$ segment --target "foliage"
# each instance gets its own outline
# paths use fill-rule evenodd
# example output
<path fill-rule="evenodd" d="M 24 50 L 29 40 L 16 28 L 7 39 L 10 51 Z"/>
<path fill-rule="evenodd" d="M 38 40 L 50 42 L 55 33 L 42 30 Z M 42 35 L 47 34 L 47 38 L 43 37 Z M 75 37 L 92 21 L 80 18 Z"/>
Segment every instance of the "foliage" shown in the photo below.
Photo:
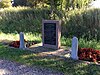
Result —
<path fill-rule="evenodd" d="M 90 2 L 94 0 L 59 0 L 62 1 L 62 5 L 61 3 L 63 10 L 64 8 L 64 11 L 77 8 L 82 8 L 87 7 Z"/>
<path fill-rule="evenodd" d="M 84 48 L 90 48 L 99 49 L 100 51 L 100 41 L 98 41 L 94 39 L 92 40 L 88 40 L 83 38 L 79 38 L 78 41 L 78 43 L 79 47 Z M 61 45 L 64 46 L 71 47 L 72 43 L 72 38 L 68 38 L 63 36 L 61 38 Z"/>
<path fill-rule="evenodd" d="M 37 32 L 41 32 L 41 30 L 42 24 L 41 26 L 42 22 L 42 19 L 48 19 L 49 18 L 48 13 L 49 12 L 48 9 L 41 9 L 43 10 L 39 9 L 34 9 L 27 7 L 10 7 L 12 8 L 7 8 L 0 10 L 0 30 L 3 32 L 8 33 L 12 33 L 27 32 L 33 32 L 33 33 Z"/>
<path fill-rule="evenodd" d="M 58 8 L 62 10 L 65 9 L 65 10 L 69 10 L 71 8 L 75 9 L 76 8 L 80 8 L 85 7 L 92 1 L 94 0 L 14 0 L 15 4 L 13 5 L 18 6 L 18 5 L 23 6 L 28 6 L 36 8 L 38 8 L 38 4 L 39 6 L 40 4 L 41 8 L 44 8 L 46 4 L 47 7 L 50 6 L 52 10 L 56 11 L 57 7 Z"/>
<path fill-rule="evenodd" d="M 95 40 L 99 41 L 100 40 L 99 36 L 100 38 L 100 26 L 99 22 L 100 18 L 99 18 L 100 16 L 99 11 L 100 13 L 100 9 L 75 9 L 77 10 L 73 10 L 68 12 L 63 12 L 62 14 L 56 13 L 55 12 L 56 18 L 55 16 L 56 20 L 57 20 L 61 19 L 62 21 L 62 36 L 66 36 L 66 38 L 73 38 L 71 37 L 75 36 L 79 38 L 83 38 L 81 39 L 85 38 L 87 42 L 88 41 L 90 40 L 90 41 L 95 39 Z M 2 10 L 0 10 L 0 31 L 4 32 L 5 33 L 16 33 L 23 32 L 27 33 L 25 32 L 37 33 L 41 33 L 42 23 L 42 19 L 50 19 L 50 10 L 48 9 L 33 9 L 29 7 L 15 7 L 11 8 L 6 8 Z M 94 46 L 93 49 L 95 46 L 95 44 L 93 45 L 91 42 L 91 46 Z M 84 44 L 86 47 L 85 43 Z M 88 43 L 87 44 L 89 47 Z"/>
<path fill-rule="evenodd" d="M 59 15 L 61 15 L 62 14 L 62 12 L 71 10 L 71 9 L 75 9 L 75 8 L 83 8 L 89 5 L 88 5 L 92 0 L 27 0 L 27 5 L 31 7 L 38 8 L 39 7 L 39 8 L 49 8 L 50 9 L 50 14 L 52 15 L 50 17 L 51 17 L 51 19 L 56 19 L 56 14 L 59 12 Z M 58 11 L 58 10 L 60 10 Z M 60 11 L 60 12 L 59 11 Z"/>
<path fill-rule="evenodd" d="M 43 5 L 44 8 L 45 1 L 48 1 L 46 0 L 27 0 L 27 6 L 29 6 L 35 8 L 39 8 L 37 7 L 41 6 L 40 9 Z"/>
<path fill-rule="evenodd" d="M 19 40 L 19 34 L 9 33 L 5 34 L 7 33 L 0 32 L 0 42 L 9 42 L 7 43 L 14 41 Z M 27 39 L 28 43 L 30 41 L 34 41 L 40 43 L 41 41 L 41 35 L 39 34 L 26 33 L 24 33 L 24 37 L 26 41 Z"/>
<path fill-rule="evenodd" d="M 0 3 L 0 8 L 4 8 L 11 7 L 12 6 L 11 1 L 12 0 L 2 0 Z"/>
<path fill-rule="evenodd" d="M 8 45 L 12 47 L 19 48 L 20 46 L 20 41 L 18 40 L 16 41 L 14 41 L 8 44 Z M 28 41 L 24 40 L 25 43 Z"/>
<path fill-rule="evenodd" d="M 96 41 L 95 39 L 93 40 L 87 40 L 83 38 L 79 38 L 81 39 L 78 39 L 79 43 L 79 47 L 86 48 L 92 48 L 100 50 L 100 41 Z M 1 37 L 0 42 L 10 42 L 14 41 L 19 40 L 19 34 L 9 33 L 7 34 L 0 32 L 0 39 Z M 28 33 L 24 33 L 24 36 L 26 40 L 32 42 L 32 41 L 40 43 L 41 42 L 42 42 L 41 34 L 36 33 L 38 34 Z M 61 38 L 61 44 L 62 46 L 66 46 L 67 48 L 70 47 L 71 47 L 72 43 L 72 38 L 68 38 L 63 36 Z"/>
<path fill-rule="evenodd" d="M 78 55 L 80 60 L 83 60 L 95 62 L 98 63 L 96 62 L 100 61 L 100 50 L 95 50 L 91 48 L 79 48 L 78 51 Z"/>
<path fill-rule="evenodd" d="M 19 48 L 20 46 L 20 41 L 18 39 L 17 41 L 13 41 L 7 44 L 10 46 L 15 48 Z M 33 45 L 38 43 L 38 41 L 28 41 L 24 40 L 25 46 L 26 47 L 28 48 L 29 47 Z"/>
<path fill-rule="evenodd" d="M 65 34 L 70 37 L 75 36 L 77 36 L 78 38 L 82 37 L 80 38 L 87 38 L 85 39 L 89 40 L 93 39 L 100 40 L 99 36 L 100 38 L 100 21 L 99 23 L 100 18 L 100 14 L 98 13 L 100 13 L 100 9 L 77 9 L 75 10 L 69 11 L 67 14 L 67 18 L 63 21 L 65 21 L 65 25 L 62 26 L 62 34 L 63 34 L 67 33 Z"/>
<path fill-rule="evenodd" d="M 72 3 L 72 7 L 75 8 L 81 8 L 85 7 L 92 1 L 94 0 L 73 0 Z"/>
<path fill-rule="evenodd" d="M 14 0 L 14 6 L 26 6 L 27 4 L 27 0 Z"/>

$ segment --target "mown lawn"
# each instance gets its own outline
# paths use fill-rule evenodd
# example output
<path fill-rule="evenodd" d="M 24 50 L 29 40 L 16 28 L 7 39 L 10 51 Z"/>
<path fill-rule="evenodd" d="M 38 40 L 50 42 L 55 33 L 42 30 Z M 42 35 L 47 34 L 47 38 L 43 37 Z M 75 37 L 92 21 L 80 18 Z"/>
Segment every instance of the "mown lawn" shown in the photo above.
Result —
<path fill-rule="evenodd" d="M 65 75 L 100 75 L 100 65 L 98 65 L 91 63 L 93 64 L 88 64 L 85 62 L 81 61 L 77 61 L 67 58 L 63 59 L 65 58 L 61 58 L 57 56 L 42 56 L 37 53 L 37 54 L 34 53 L 30 51 L 26 50 L 22 50 L 18 49 L 10 48 L 6 46 L 3 46 L 1 43 L 0 45 L 0 59 L 4 59 L 14 61 L 19 63 L 28 65 L 30 66 L 35 65 L 44 67 L 49 68 L 63 72 Z"/>

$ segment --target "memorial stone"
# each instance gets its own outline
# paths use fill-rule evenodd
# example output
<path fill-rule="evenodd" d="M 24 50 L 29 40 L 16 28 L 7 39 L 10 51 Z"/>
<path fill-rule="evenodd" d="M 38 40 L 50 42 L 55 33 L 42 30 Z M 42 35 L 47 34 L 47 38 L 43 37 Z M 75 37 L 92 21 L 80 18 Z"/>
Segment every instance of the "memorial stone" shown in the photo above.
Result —
<path fill-rule="evenodd" d="M 24 33 L 22 32 L 20 32 L 20 48 L 23 49 L 25 48 L 24 37 Z"/>
<path fill-rule="evenodd" d="M 73 37 L 72 42 L 71 54 L 71 58 L 77 60 L 78 60 L 78 38 L 77 37 Z"/>
<path fill-rule="evenodd" d="M 60 42 L 61 30 L 61 26 L 60 28 L 61 22 L 58 20 L 43 20 L 42 29 L 42 34 L 43 46 L 51 48 L 58 49 L 60 48 Z"/>

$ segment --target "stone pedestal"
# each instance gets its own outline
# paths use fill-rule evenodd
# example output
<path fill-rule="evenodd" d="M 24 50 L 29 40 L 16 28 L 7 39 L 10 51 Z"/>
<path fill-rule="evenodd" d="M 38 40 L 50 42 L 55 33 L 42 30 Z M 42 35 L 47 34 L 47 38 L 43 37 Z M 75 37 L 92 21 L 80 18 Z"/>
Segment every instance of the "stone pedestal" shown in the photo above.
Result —
<path fill-rule="evenodd" d="M 22 32 L 20 32 L 20 47 L 21 49 L 25 49 L 24 37 L 24 33 Z"/>
<path fill-rule="evenodd" d="M 78 38 L 77 37 L 73 37 L 72 42 L 71 54 L 71 58 L 77 60 L 78 60 Z"/>

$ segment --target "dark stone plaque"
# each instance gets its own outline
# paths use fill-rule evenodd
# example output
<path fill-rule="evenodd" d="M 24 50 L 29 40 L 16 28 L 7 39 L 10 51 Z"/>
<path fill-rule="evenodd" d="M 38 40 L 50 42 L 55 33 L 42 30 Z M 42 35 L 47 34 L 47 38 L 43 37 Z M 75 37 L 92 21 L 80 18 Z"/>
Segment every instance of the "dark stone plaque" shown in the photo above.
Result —
<path fill-rule="evenodd" d="M 61 29 L 61 21 L 57 20 L 43 20 L 42 23 L 42 42 L 44 43 L 42 43 L 44 47 L 52 48 L 55 49 L 59 49 L 60 47 L 60 43 Z"/>
<path fill-rule="evenodd" d="M 44 42 L 45 44 L 56 45 L 56 23 L 44 23 Z"/>

